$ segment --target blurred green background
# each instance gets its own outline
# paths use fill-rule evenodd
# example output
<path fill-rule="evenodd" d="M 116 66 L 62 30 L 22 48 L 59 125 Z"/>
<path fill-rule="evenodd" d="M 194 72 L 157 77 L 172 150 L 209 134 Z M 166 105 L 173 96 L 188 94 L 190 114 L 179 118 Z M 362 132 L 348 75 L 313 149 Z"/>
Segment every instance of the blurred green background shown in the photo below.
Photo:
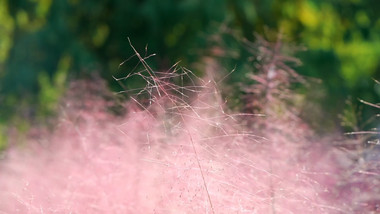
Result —
<path fill-rule="evenodd" d="M 297 56 L 302 60 L 303 66 L 296 68 L 300 74 L 321 79 L 322 83 L 312 87 L 306 94 L 312 106 L 306 108 L 304 115 L 316 127 L 322 129 L 336 129 L 340 122 L 339 115 L 343 114 L 350 121 L 350 109 L 356 110 L 357 97 L 372 102 L 378 102 L 380 93 L 380 89 L 371 78 L 380 79 L 380 21 L 379 17 L 380 1 L 374 0 L 186 0 L 0 0 L 0 134 L 0 141 L 6 142 L 8 126 L 16 125 L 19 130 L 27 130 L 31 121 L 49 116 L 56 108 L 69 80 L 79 78 L 97 72 L 106 79 L 113 90 L 118 90 L 117 85 L 111 76 L 121 77 L 128 72 L 128 64 L 119 70 L 118 65 L 132 54 L 127 38 L 128 36 L 136 48 L 143 53 L 145 45 L 149 45 L 148 52 L 158 54 L 150 63 L 157 69 L 165 69 L 181 59 L 181 64 L 191 69 L 197 69 L 196 63 L 206 56 L 212 56 L 212 47 L 219 46 L 233 57 L 228 60 L 216 57 L 227 71 L 236 67 L 236 71 L 231 78 L 232 84 L 244 79 L 246 73 L 253 70 L 246 69 L 249 62 L 244 54 L 243 44 L 228 36 L 224 36 L 226 31 L 230 31 L 240 39 L 255 40 L 254 33 L 264 34 L 269 29 L 283 33 L 289 43 L 306 46 L 307 51 L 299 52 Z M 346 101 L 351 96 L 352 105 L 347 106 Z M 364 114 L 371 115 L 371 110 L 366 110 Z M 355 123 L 363 118 L 351 120 Z"/>

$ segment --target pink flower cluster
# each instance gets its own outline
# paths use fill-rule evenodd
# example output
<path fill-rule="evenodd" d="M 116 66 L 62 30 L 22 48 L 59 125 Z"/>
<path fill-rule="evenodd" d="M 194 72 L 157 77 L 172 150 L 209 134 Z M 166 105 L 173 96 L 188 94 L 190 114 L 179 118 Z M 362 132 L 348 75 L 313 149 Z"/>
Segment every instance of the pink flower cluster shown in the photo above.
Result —
<path fill-rule="evenodd" d="M 253 115 L 227 113 L 221 109 L 217 93 L 212 90 L 198 93 L 189 106 L 167 105 L 173 100 L 163 96 L 148 108 L 141 108 L 131 100 L 125 107 L 127 113 L 121 117 L 117 117 L 107 112 L 108 103 L 99 96 L 88 93 L 94 85 L 79 81 L 82 86 L 88 84 L 82 91 L 71 90 L 53 133 L 39 131 L 24 144 L 9 148 L 0 162 L 0 213 L 219 213 L 374 213 L 379 210 L 379 171 L 366 171 L 362 169 L 353 169 L 355 163 L 348 154 L 334 147 L 329 143 L 312 139 L 308 130 L 297 122 L 264 119 L 271 123 L 262 130 L 253 130 L 240 122 L 249 117 L 257 117 Z M 73 95 L 80 94 L 79 98 Z"/>

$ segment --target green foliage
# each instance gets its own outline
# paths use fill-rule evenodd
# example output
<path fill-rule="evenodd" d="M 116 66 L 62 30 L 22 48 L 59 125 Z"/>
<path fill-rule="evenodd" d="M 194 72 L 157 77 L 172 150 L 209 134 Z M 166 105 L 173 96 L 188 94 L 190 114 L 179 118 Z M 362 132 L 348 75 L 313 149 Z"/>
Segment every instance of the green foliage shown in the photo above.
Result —
<path fill-rule="evenodd" d="M 2 67 L 1 66 L 5 61 L 7 59 L 8 53 L 12 45 L 12 34 L 14 27 L 14 21 L 10 15 L 7 10 L 7 2 L 5 1 L 0 1 L 0 52 L 0 68 Z M 0 75 L 3 75 L 3 72 L 0 71 Z"/>
<path fill-rule="evenodd" d="M 237 82 L 245 79 L 251 65 L 243 46 L 220 34 L 233 30 L 239 39 L 254 40 L 253 33 L 265 34 L 267 28 L 282 32 L 290 41 L 305 45 L 309 50 L 299 56 L 305 66 L 298 69 L 301 74 L 319 78 L 323 80 L 320 91 L 324 92 L 321 106 L 335 118 L 342 107 L 348 94 L 368 100 L 378 100 L 380 94 L 371 88 L 370 77 L 380 78 L 380 20 L 376 9 L 380 7 L 380 0 L 333 0 L 270 0 L 266 1 L 250 0 L 212 0 L 208 1 L 196 0 L 106 0 L 102 1 L 80 0 L 1 0 L 0 5 L 0 116 L 3 122 L 9 120 L 9 116 L 23 111 L 17 103 L 22 103 L 22 109 L 26 104 L 37 113 L 28 114 L 32 119 L 52 112 L 65 86 L 64 81 L 98 71 L 106 79 L 114 90 L 120 89 L 112 76 L 118 77 L 132 70 L 136 63 L 132 61 L 119 68 L 119 64 L 134 53 L 129 51 L 128 36 L 140 52 L 148 44 L 150 53 L 157 53 L 157 57 L 148 62 L 163 71 L 179 60 L 189 67 L 211 53 L 211 49 L 222 42 L 210 42 L 214 36 L 219 36 L 224 45 L 219 46 L 230 59 L 222 58 L 221 63 L 228 71 L 236 66 L 236 71 L 231 76 L 231 80 Z M 62 59 L 70 59 L 63 72 L 61 67 Z M 131 81 L 124 84 L 138 84 Z"/>
<path fill-rule="evenodd" d="M 65 85 L 67 77 L 68 70 L 70 66 L 71 62 L 71 58 L 68 56 L 63 56 L 59 62 L 57 71 L 54 75 L 52 81 L 46 73 L 39 73 L 38 81 L 40 86 L 41 91 L 39 94 L 39 115 L 41 116 L 50 115 L 54 113 L 57 108 L 60 99 L 65 89 Z"/>
<path fill-rule="evenodd" d="M 6 137 L 7 135 L 5 133 L 5 127 L 0 124 L 0 152 L 6 148 L 7 144 L 7 137 Z M 1 152 L 0 154 L 1 156 Z"/>
<path fill-rule="evenodd" d="M 360 112 L 357 107 L 357 106 L 354 105 L 351 99 L 347 99 L 346 102 L 346 106 L 342 112 L 341 116 L 340 114 L 339 116 L 341 120 L 341 125 L 349 132 L 355 131 L 359 131 L 359 120 L 358 122 Z"/>

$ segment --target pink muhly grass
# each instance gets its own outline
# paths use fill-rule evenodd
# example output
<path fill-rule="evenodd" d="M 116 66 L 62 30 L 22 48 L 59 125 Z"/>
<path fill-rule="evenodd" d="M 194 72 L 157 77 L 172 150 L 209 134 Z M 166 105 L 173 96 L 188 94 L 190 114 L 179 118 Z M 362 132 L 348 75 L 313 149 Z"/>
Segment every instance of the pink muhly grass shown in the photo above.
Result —
<path fill-rule="evenodd" d="M 145 62 L 146 58 L 135 51 L 144 69 L 130 74 L 147 80 L 147 87 L 142 90 L 125 105 L 126 113 L 123 117 L 116 117 L 106 111 L 110 103 L 93 94 L 106 92 L 101 82 L 75 82 L 69 92 L 57 124 L 52 133 L 43 132 L 40 136 L 30 138 L 23 148 L 15 146 L 7 150 L 4 159 L 0 161 L 0 213 L 351 213 L 356 212 L 350 202 L 352 195 L 342 199 L 337 185 L 341 180 L 339 173 L 344 170 L 341 166 L 351 161 L 345 159 L 341 165 L 335 159 L 345 155 L 329 145 L 308 140 L 308 128 L 300 129 L 298 125 L 286 124 L 274 121 L 263 130 L 252 130 L 241 123 L 244 118 L 258 116 L 253 114 L 234 114 L 225 109 L 214 81 L 198 79 L 187 69 L 174 67 L 166 72 L 154 72 Z M 172 82 L 184 78 L 192 80 L 186 87 Z"/>

